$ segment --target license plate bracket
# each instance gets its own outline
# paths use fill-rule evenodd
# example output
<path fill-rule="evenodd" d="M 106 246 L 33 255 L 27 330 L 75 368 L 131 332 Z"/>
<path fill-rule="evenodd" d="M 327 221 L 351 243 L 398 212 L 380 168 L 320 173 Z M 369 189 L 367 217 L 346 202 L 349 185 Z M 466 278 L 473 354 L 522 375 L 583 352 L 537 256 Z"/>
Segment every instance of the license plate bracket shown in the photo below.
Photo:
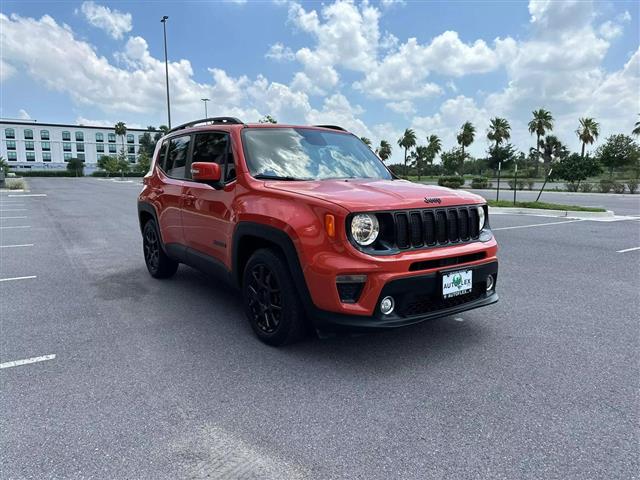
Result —
<path fill-rule="evenodd" d="M 442 288 L 442 295 L 444 299 L 452 298 L 454 297 L 471 293 L 473 286 L 473 269 L 463 269 L 465 270 L 460 270 L 441 272 L 442 282 L 441 284 Z"/>

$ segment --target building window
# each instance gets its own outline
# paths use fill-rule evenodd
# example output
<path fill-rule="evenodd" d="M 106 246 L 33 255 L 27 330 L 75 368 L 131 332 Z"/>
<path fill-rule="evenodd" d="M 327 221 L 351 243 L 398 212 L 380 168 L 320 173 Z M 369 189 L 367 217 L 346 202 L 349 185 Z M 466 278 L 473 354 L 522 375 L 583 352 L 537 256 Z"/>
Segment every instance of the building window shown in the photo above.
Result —
<path fill-rule="evenodd" d="M 69 131 L 63 131 L 62 134 L 62 140 L 65 141 L 69 141 L 71 140 L 71 136 Z"/>
<path fill-rule="evenodd" d="M 84 152 L 84 143 L 76 143 L 76 151 L 79 152 Z"/>
<path fill-rule="evenodd" d="M 128 159 L 129 163 L 135 163 L 136 159 L 135 155 L 128 155 Z"/>
<path fill-rule="evenodd" d="M 34 150 L 34 142 L 32 141 L 25 141 L 25 149 L 28 150 Z"/>
<path fill-rule="evenodd" d="M 130 154 L 134 154 L 135 152 L 135 146 L 133 145 L 128 145 L 128 153 Z"/>
<path fill-rule="evenodd" d="M 141 143 L 143 136 L 144 135 L 139 135 L 138 138 L 138 143 Z"/>
<path fill-rule="evenodd" d="M 42 154 L 42 158 L 44 162 L 50 162 L 51 160 L 51 153 L 49 152 L 43 152 Z"/>
<path fill-rule="evenodd" d="M 110 144 L 109 147 L 109 153 L 116 153 L 116 145 L 112 144 Z"/>
<path fill-rule="evenodd" d="M 29 161 L 35 161 L 35 152 L 26 152 L 26 160 Z"/>
<path fill-rule="evenodd" d="M 104 140 L 104 134 L 99 132 L 95 134 L 95 138 L 96 142 L 103 142 Z"/>
<path fill-rule="evenodd" d="M 108 133 L 108 142 L 112 142 L 112 143 L 116 141 L 116 137 L 115 133 Z"/>
<path fill-rule="evenodd" d="M 16 148 L 16 144 L 15 140 L 8 140 L 6 141 L 7 149 L 10 150 L 15 150 Z"/>
<path fill-rule="evenodd" d="M 134 135 L 132 134 L 127 134 L 127 143 L 134 143 L 135 139 L 134 141 Z"/>
<path fill-rule="evenodd" d="M 79 131 L 76 131 L 75 134 L 75 138 L 77 142 L 83 142 L 84 140 L 84 136 L 83 132 Z"/>
<path fill-rule="evenodd" d="M 46 141 L 42 141 L 44 142 L 41 142 L 41 147 L 43 151 L 50 151 L 50 142 Z"/>
<path fill-rule="evenodd" d="M 33 130 L 31 129 L 25 129 L 24 132 L 24 138 L 29 140 L 33 139 Z"/>
<path fill-rule="evenodd" d="M 103 153 L 104 151 L 104 145 L 100 144 L 96 145 L 96 151 L 100 153 Z"/>
<path fill-rule="evenodd" d="M 6 128 L 5 131 L 5 138 L 8 139 L 15 139 L 15 130 L 12 128 Z"/>
<path fill-rule="evenodd" d="M 65 163 L 66 162 L 68 161 L 72 158 L 72 154 L 70 153 L 66 153 L 66 152 L 63 154 L 64 158 Z"/>
<path fill-rule="evenodd" d="M 13 151 L 9 151 L 8 153 L 7 151 L 8 160 L 11 161 L 16 161 L 17 159 L 17 152 Z"/>
<path fill-rule="evenodd" d="M 40 132 L 41 140 L 50 140 L 50 135 L 48 130 L 41 130 Z"/>
<path fill-rule="evenodd" d="M 71 150 L 71 143 L 67 142 L 63 142 L 63 151 L 68 152 L 72 151 Z"/>
<path fill-rule="evenodd" d="M 78 153 L 77 156 L 78 159 L 84 162 L 85 160 L 85 154 L 83 153 Z"/>

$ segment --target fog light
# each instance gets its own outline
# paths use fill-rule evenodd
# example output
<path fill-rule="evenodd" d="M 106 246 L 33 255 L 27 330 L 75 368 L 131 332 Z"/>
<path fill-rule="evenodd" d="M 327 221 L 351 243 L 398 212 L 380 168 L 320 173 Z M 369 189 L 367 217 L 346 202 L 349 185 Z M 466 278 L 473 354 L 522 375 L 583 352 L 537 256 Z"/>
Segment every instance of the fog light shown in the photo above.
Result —
<path fill-rule="evenodd" d="M 494 279 L 493 275 L 489 275 L 487 278 L 486 285 L 486 290 L 489 291 L 493 289 L 494 285 Z"/>
<path fill-rule="evenodd" d="M 393 312 L 395 304 L 393 297 L 389 296 L 383 298 L 380 304 L 380 308 L 381 312 L 385 315 L 387 315 Z"/>

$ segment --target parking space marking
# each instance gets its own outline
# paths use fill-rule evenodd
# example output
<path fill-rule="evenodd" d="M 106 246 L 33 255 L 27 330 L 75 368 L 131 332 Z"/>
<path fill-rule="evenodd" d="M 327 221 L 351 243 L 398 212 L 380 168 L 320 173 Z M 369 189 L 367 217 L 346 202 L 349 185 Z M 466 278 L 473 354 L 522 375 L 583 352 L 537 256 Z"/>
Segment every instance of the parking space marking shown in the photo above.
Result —
<path fill-rule="evenodd" d="M 0 217 L 0 219 L 25 219 L 28 217 L 26 216 L 11 216 L 7 217 Z"/>
<path fill-rule="evenodd" d="M 504 230 L 527 228 L 540 227 L 544 226 L 564 224 L 570 223 L 579 222 L 583 221 L 583 219 L 576 219 L 572 220 L 557 222 L 551 222 L 539 224 L 535 224 L 515 226 L 495 228 L 490 229 L 493 231 Z"/>
<path fill-rule="evenodd" d="M 0 278 L 0 282 L 16 281 L 19 280 L 34 279 L 38 277 L 36 276 L 24 276 L 22 277 L 2 278 Z"/>
<path fill-rule="evenodd" d="M 35 245 L 33 244 L 18 244 L 14 245 L 0 245 L 0 248 L 10 248 L 27 247 L 31 247 Z"/>
<path fill-rule="evenodd" d="M 13 211 L 11 212 L 20 211 L 25 211 L 28 209 L 4 209 L 0 208 L 0 212 L 6 212 Z"/>
<path fill-rule="evenodd" d="M 48 195 L 46 194 L 9 194 L 8 197 L 45 197 Z"/>
<path fill-rule="evenodd" d="M 628 252 L 640 250 L 640 247 L 633 247 L 631 248 L 619 250 L 615 253 L 626 253 Z"/>
<path fill-rule="evenodd" d="M 41 356 L 31 358 L 0 363 L 0 369 L 10 368 L 13 367 L 31 364 L 45 361 L 52 360 L 56 358 L 56 354 L 51 354 L 47 355 Z"/>
<path fill-rule="evenodd" d="M 28 225 L 25 225 L 21 226 L 0 226 L 0 229 L 13 229 L 26 228 L 30 228 L 32 227 Z"/>

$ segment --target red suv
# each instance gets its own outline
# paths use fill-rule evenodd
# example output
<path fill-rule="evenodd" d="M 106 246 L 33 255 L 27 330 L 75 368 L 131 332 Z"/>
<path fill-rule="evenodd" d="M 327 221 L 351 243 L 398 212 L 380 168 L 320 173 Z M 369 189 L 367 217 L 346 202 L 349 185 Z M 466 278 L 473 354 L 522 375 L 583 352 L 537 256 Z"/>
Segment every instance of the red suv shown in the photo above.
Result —
<path fill-rule="evenodd" d="M 255 333 L 264 343 L 279 345 L 297 340 L 310 326 L 320 333 L 344 330 L 371 330 L 402 326 L 495 303 L 498 266 L 496 242 L 489 227 L 486 200 L 472 193 L 413 183 L 396 178 L 359 138 L 337 126 L 293 126 L 274 124 L 245 124 L 235 118 L 221 117 L 192 122 L 173 129 L 157 144 L 151 169 L 144 178 L 138 208 L 146 265 L 153 278 L 172 277 L 181 262 L 208 273 L 217 273 L 241 290 L 245 311 Z"/>

